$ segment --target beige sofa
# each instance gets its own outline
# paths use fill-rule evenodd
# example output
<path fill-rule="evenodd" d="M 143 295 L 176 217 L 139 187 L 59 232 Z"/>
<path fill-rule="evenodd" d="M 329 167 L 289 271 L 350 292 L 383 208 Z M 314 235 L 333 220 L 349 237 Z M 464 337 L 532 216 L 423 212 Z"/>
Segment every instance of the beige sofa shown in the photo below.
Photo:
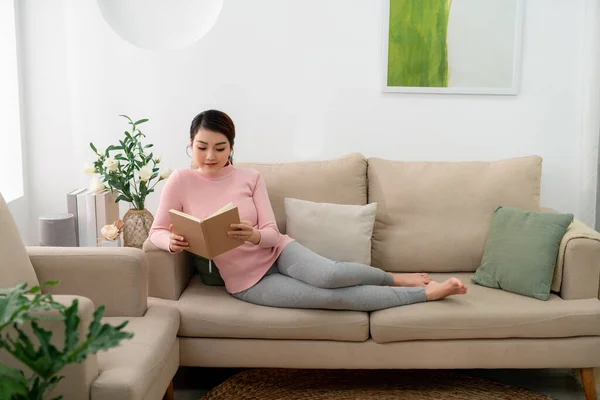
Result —
<path fill-rule="evenodd" d="M 102 305 L 106 307 L 103 322 L 117 325 L 126 320 L 130 321 L 124 330 L 135 334 L 133 338 L 122 342 L 121 346 L 88 357 L 83 363 L 70 365 L 59 373 L 66 378 L 54 389 L 52 398 L 62 393 L 64 400 L 146 400 L 173 399 L 172 380 L 180 364 L 179 343 L 177 337 L 180 317 L 177 309 L 147 304 L 147 266 L 143 252 L 139 249 L 123 248 L 75 248 L 25 247 L 4 200 L 0 194 L 0 288 L 11 288 L 26 281 L 31 287 L 50 280 L 57 280 L 61 282 L 45 292 L 54 294 L 55 300 L 69 306 L 76 297 L 79 301 L 80 340 L 84 340 L 96 306 Z M 53 332 L 53 342 L 60 350 L 64 341 L 64 324 L 60 322 L 50 322 L 41 325 Z M 13 357 L 0 349 L 0 364 L 23 368 Z"/>
<path fill-rule="evenodd" d="M 471 284 L 470 279 L 480 263 L 493 210 L 500 205 L 540 210 L 541 157 L 534 156 L 491 162 L 398 162 L 351 154 L 335 160 L 278 164 L 244 164 L 258 169 L 265 179 L 280 231 L 286 232 L 284 198 L 289 197 L 321 202 L 348 204 L 379 203 L 372 241 L 372 264 L 387 271 L 425 271 L 439 280 L 452 276 L 460 277 L 469 287 L 468 294 L 439 301 L 371 312 L 289 309 L 271 308 L 245 303 L 227 294 L 223 287 L 205 286 L 194 272 L 186 253 L 174 255 L 158 249 L 148 240 L 144 246 L 148 262 L 150 304 L 166 305 L 178 310 L 182 316 L 179 328 L 180 362 L 182 366 L 378 369 L 543 368 L 580 368 L 590 397 L 595 399 L 592 368 L 600 364 L 600 303 L 598 299 L 600 276 L 600 235 L 577 221 L 570 227 L 561 244 L 551 299 L 544 301 Z"/>

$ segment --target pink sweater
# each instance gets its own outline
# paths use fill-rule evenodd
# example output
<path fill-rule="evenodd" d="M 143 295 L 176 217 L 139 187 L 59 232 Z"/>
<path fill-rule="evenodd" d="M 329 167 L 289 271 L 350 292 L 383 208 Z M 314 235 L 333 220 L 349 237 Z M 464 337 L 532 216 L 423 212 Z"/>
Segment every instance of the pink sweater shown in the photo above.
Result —
<path fill-rule="evenodd" d="M 240 168 L 228 164 L 213 177 L 200 170 L 188 169 L 176 170 L 166 181 L 162 191 L 159 207 L 149 235 L 151 241 L 161 249 L 169 251 L 169 228 L 170 222 L 169 209 L 174 209 L 188 213 L 200 219 L 204 219 L 230 202 L 237 206 L 241 220 L 249 220 L 260 231 L 261 239 L 258 245 L 246 242 L 241 246 L 214 258 L 228 292 L 235 293 L 248 289 L 258 282 L 273 264 L 285 246 L 293 240 L 288 236 L 279 233 L 264 181 L 257 170 L 246 168 Z"/>

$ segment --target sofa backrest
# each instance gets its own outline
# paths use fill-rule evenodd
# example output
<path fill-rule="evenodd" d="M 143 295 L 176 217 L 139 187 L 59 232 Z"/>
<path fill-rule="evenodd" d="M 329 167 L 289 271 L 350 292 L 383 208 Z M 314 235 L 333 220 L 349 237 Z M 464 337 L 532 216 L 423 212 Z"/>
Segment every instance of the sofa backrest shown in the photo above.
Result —
<path fill-rule="evenodd" d="M 363 154 L 353 153 L 337 159 L 318 161 L 311 161 L 280 163 L 236 163 L 236 166 L 256 168 L 264 178 L 279 229 L 281 233 L 286 233 L 286 221 L 284 203 L 284 198 L 288 197 L 317 202 L 363 205 L 367 203 L 367 183 L 366 179 L 367 161 Z"/>
<path fill-rule="evenodd" d="M 377 214 L 372 239 L 372 264 L 387 271 L 403 271 L 444 272 L 475 271 L 482 259 L 487 234 L 493 213 L 498 206 L 510 206 L 538 212 L 540 208 L 540 189 L 542 160 L 538 155 L 491 162 L 408 162 L 392 161 L 375 158 L 368 159 L 368 202 L 378 202 Z"/>

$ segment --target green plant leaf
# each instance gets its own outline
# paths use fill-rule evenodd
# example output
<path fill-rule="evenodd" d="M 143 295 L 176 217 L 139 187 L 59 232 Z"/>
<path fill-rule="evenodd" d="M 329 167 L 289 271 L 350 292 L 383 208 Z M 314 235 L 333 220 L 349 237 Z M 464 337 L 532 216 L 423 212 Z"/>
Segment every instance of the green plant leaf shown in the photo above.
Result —
<path fill-rule="evenodd" d="M 30 369 L 34 374 L 27 380 L 22 372 L 0 365 L 0 400 L 40 400 L 64 378 L 57 375 L 67 364 L 82 361 L 90 354 L 118 346 L 122 340 L 133 337 L 132 333 L 122 331 L 128 322 L 115 326 L 100 323 L 104 312 L 104 305 L 96 310 L 85 341 L 81 345 L 78 330 L 80 319 L 78 312 L 78 301 L 74 300 L 68 308 L 52 299 L 52 295 L 40 293 L 40 288 L 34 286 L 30 291 L 35 293 L 33 297 L 24 295 L 29 293 L 26 289 L 26 283 L 11 289 L 0 289 L 0 315 L 4 316 L 5 326 L 11 325 L 17 334 L 15 340 L 5 333 L 4 337 L 0 335 L 0 346 Z M 59 310 L 59 320 L 64 320 L 65 338 L 64 348 L 61 352 L 51 343 L 52 332 L 44 329 L 37 324 L 36 320 L 45 318 L 30 314 L 34 311 L 54 309 Z M 29 337 L 19 325 L 30 320 L 33 336 Z M 51 281 L 43 284 L 53 285 L 57 282 Z"/>
<path fill-rule="evenodd" d="M 147 144 L 149 145 L 145 145 L 144 148 L 149 148 L 153 147 L 153 144 Z"/>
<path fill-rule="evenodd" d="M 34 321 L 32 321 L 31 326 L 35 336 L 38 338 L 41 347 L 38 349 L 34 363 L 35 368 L 32 368 L 36 373 L 46 380 L 51 378 L 56 373 L 65 366 L 61 354 L 52 343 L 51 345 L 52 332 L 42 328 Z"/>
<path fill-rule="evenodd" d="M 98 152 L 96 148 L 92 142 L 89 143 L 89 144 L 92 150 L 97 154 L 98 154 Z"/>
<path fill-rule="evenodd" d="M 126 115 L 120 114 L 119 116 L 126 118 L 131 123 L 133 123 L 132 119 L 128 116 Z"/>
<path fill-rule="evenodd" d="M 26 284 L 20 284 L 12 290 L 5 293 L 0 294 L 0 331 L 6 326 L 16 321 L 22 321 L 23 316 L 26 311 L 26 306 L 28 299 L 24 296 Z"/>
<path fill-rule="evenodd" d="M 31 290 L 26 290 L 27 283 L 24 283 L 10 289 L 0 290 L 0 332 L 5 327 L 16 323 L 21 324 L 28 320 L 45 318 L 43 315 L 34 317 L 30 315 L 31 312 L 39 310 L 60 309 L 63 305 L 52 300 L 51 296 L 42 294 L 34 286 Z M 52 286 L 58 282 L 50 281 L 43 284 L 42 286 Z M 31 292 L 37 292 L 31 300 L 24 295 L 32 293 Z"/>
<path fill-rule="evenodd" d="M 14 351 L 21 354 L 20 360 L 30 360 L 34 359 L 36 355 L 36 351 L 33 345 L 33 343 L 27 335 L 15 324 L 14 327 L 18 334 L 18 341 L 14 347 Z"/>
<path fill-rule="evenodd" d="M 38 399 L 42 400 L 45 393 L 52 390 L 64 377 L 62 376 L 55 376 L 47 380 L 41 380 L 38 376 L 34 376 L 30 380 L 30 390 L 29 399 Z M 60 399 L 64 398 L 61 394 L 60 396 L 53 398 L 53 400 Z"/>
<path fill-rule="evenodd" d="M 11 367 L 0 364 L 0 400 L 5 400 L 18 399 L 21 395 L 23 399 L 27 398 L 29 387 L 29 383 L 22 371 L 16 369 Z"/>
<path fill-rule="evenodd" d="M 121 331 L 127 325 L 128 321 L 126 321 L 117 326 L 106 324 L 102 324 L 101 320 L 104 313 L 105 306 L 99 306 L 94 313 L 93 320 L 89 325 L 87 339 L 76 349 L 68 354 L 68 358 L 69 362 L 81 362 L 90 354 L 94 354 L 99 351 L 106 350 L 119 345 L 122 340 L 133 337 L 133 333 Z"/>
<path fill-rule="evenodd" d="M 146 122 L 150 120 L 148 119 L 141 119 L 137 121 L 133 124 L 135 125 L 138 125 Z"/>
<path fill-rule="evenodd" d="M 80 318 L 78 315 L 78 299 L 74 299 L 72 305 L 65 310 L 65 345 L 63 351 L 67 352 L 75 348 L 78 344 L 79 340 L 79 336 L 78 327 L 80 322 Z"/>
<path fill-rule="evenodd" d="M 118 203 L 118 201 L 122 201 L 131 202 L 131 199 L 122 194 L 118 196 L 116 200 Z"/>
<path fill-rule="evenodd" d="M 108 146 L 105 152 L 105 156 L 108 157 L 109 157 L 109 152 L 111 151 L 118 150 L 122 150 L 124 149 L 120 146 L 115 145 L 111 145 L 109 146 Z"/>

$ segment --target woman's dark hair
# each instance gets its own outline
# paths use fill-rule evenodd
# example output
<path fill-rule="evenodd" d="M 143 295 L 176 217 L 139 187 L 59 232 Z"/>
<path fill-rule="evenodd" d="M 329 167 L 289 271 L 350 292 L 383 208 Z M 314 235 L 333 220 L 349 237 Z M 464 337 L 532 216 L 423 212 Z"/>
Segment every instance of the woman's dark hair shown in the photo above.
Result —
<path fill-rule="evenodd" d="M 235 137 L 235 127 L 231 118 L 224 112 L 216 110 L 206 110 L 195 116 L 190 127 L 190 140 L 193 141 L 200 128 L 211 131 L 220 133 L 226 136 L 231 147 L 233 148 Z M 233 164 L 232 160 L 229 161 Z"/>

